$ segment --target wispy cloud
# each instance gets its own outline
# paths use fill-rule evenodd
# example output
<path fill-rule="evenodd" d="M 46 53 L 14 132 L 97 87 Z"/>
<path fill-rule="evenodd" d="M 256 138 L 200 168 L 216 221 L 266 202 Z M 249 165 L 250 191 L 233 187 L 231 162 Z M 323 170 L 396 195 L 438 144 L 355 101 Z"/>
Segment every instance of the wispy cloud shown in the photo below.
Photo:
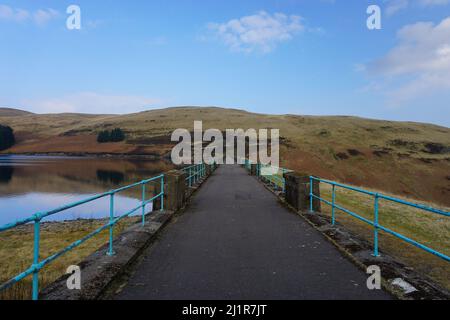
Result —
<path fill-rule="evenodd" d="M 303 31 L 305 28 L 302 22 L 302 18 L 297 15 L 288 15 L 281 13 L 270 14 L 264 11 L 261 11 L 256 14 L 235 19 L 229 21 L 224 23 L 209 23 L 207 28 L 211 31 L 233 51 L 247 52 L 248 53 L 258 51 L 265 53 L 269 52 L 275 49 L 278 44 L 290 40 L 299 32 Z"/>
<path fill-rule="evenodd" d="M 14 8 L 0 3 L 0 21 L 15 22 L 24 22 L 31 21 L 37 25 L 41 26 L 46 24 L 51 20 L 56 18 L 60 16 L 60 13 L 58 11 L 51 8 L 43 9 L 39 9 L 35 11 L 31 11 L 19 8 Z"/>
<path fill-rule="evenodd" d="M 402 10 L 406 9 L 412 5 L 416 5 L 422 7 L 426 7 L 444 5 L 450 4 L 450 0 L 385 0 L 386 4 L 387 2 L 386 8 L 386 12 L 388 15 L 392 15 Z"/>
<path fill-rule="evenodd" d="M 91 92 L 82 92 L 80 93 L 73 94 L 62 97 L 43 99 L 33 99 L 23 100 L 22 103 L 28 109 L 34 112 L 43 113 L 94 113 L 119 114 L 144 111 L 154 106 L 162 103 L 161 99 L 129 95 L 108 95 Z"/>
<path fill-rule="evenodd" d="M 396 104 L 411 100 L 424 95 L 439 92 L 448 92 L 450 89 L 450 16 L 436 24 L 429 22 L 420 22 L 405 26 L 397 32 L 398 44 L 393 48 L 384 56 L 366 65 L 365 69 L 368 74 L 375 77 L 380 77 L 380 82 L 388 84 L 389 88 L 385 87 L 385 92 L 389 97 L 391 102 Z"/>

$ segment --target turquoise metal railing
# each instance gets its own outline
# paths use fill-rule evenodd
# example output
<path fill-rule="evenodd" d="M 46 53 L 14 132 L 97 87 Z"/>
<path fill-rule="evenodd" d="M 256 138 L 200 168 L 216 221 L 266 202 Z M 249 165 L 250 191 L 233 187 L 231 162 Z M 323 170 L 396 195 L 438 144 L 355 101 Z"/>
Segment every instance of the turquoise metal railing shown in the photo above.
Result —
<path fill-rule="evenodd" d="M 286 182 L 284 176 L 285 173 L 293 171 L 291 170 L 283 168 L 267 165 L 263 165 L 259 163 L 258 163 L 256 167 L 256 174 L 258 177 L 262 176 L 271 184 L 273 188 L 281 190 L 284 194 L 286 186 Z M 263 175 L 264 169 L 271 169 L 269 170 L 276 173 L 274 174 L 265 174 Z"/>
<path fill-rule="evenodd" d="M 197 164 L 182 168 L 181 170 L 185 173 L 187 177 L 185 179 L 187 187 L 191 187 L 202 178 L 206 176 L 206 166 L 212 166 L 214 169 L 216 166 L 216 164 L 209 165 L 204 163 L 200 164 Z"/>
<path fill-rule="evenodd" d="M 312 176 L 310 176 L 310 189 L 309 193 L 310 201 L 310 211 L 313 212 L 313 199 L 317 199 L 322 202 L 332 207 L 331 218 L 332 224 L 335 225 L 336 221 L 336 209 L 348 214 L 353 217 L 358 219 L 369 225 L 373 226 L 374 240 L 373 256 L 379 256 L 379 230 L 383 231 L 406 242 L 447 261 L 450 261 L 450 257 L 443 253 L 433 249 L 406 236 L 392 230 L 384 226 L 379 223 L 379 200 L 383 199 L 389 201 L 447 217 L 450 217 L 450 212 L 445 211 L 415 203 L 359 188 L 320 178 Z M 373 196 L 373 220 L 368 219 L 337 204 L 336 203 L 336 188 L 341 188 Z M 321 182 L 332 186 L 332 191 L 331 202 L 319 196 L 314 194 L 313 189 L 313 181 Z M 279 168 L 283 178 L 278 175 L 264 175 L 263 177 L 268 180 L 270 184 L 276 188 L 281 187 L 284 194 L 285 190 L 285 184 L 284 173 L 292 170 Z M 264 166 L 258 163 L 257 166 L 257 176 L 262 176 L 261 170 Z M 246 160 L 244 167 L 250 170 L 252 161 Z"/>
<path fill-rule="evenodd" d="M 280 189 L 284 194 L 285 190 L 285 182 L 284 173 L 292 171 L 288 169 L 269 165 L 264 165 L 260 163 L 256 163 L 256 176 L 260 177 L 264 177 L 274 189 Z M 245 159 L 244 166 L 247 170 L 251 170 L 251 166 L 253 163 L 251 160 Z M 263 169 L 270 169 L 271 172 L 275 172 L 275 174 L 262 174 L 265 170 Z M 266 170 L 267 172 L 270 170 Z"/>
<path fill-rule="evenodd" d="M 0 226 L 0 232 L 12 229 L 18 226 L 30 223 L 34 223 L 33 261 L 31 266 L 26 270 L 0 285 L 0 291 L 4 290 L 32 274 L 32 296 L 33 300 L 37 300 L 39 295 L 39 271 L 47 265 L 69 251 L 75 248 L 105 230 L 109 228 L 109 244 L 107 254 L 111 256 L 114 255 L 113 241 L 114 227 L 118 222 L 136 212 L 142 208 L 142 224 L 145 224 L 145 206 L 159 197 L 161 201 L 161 212 L 164 208 L 164 173 L 155 177 L 145 180 L 114 190 L 93 196 L 84 200 L 73 203 L 48 211 L 34 214 L 28 218 L 17 221 L 6 225 Z M 105 197 L 110 197 L 109 222 L 82 238 L 74 242 L 65 248 L 41 261 L 39 256 L 40 248 L 40 232 L 41 220 L 45 218 L 58 213 Z M 142 201 L 140 205 L 122 215 L 114 217 L 114 196 L 118 193 L 138 186 L 142 186 Z M 146 199 L 146 185 L 153 182 L 159 182 L 160 189 L 158 194 L 149 199 Z"/>
<path fill-rule="evenodd" d="M 353 217 L 358 219 L 369 225 L 373 226 L 374 238 L 374 243 L 373 256 L 379 256 L 379 231 L 381 230 L 389 234 L 417 247 L 443 259 L 450 262 L 450 257 L 429 247 L 390 229 L 384 226 L 379 223 L 379 200 L 382 199 L 408 206 L 443 216 L 450 217 L 450 212 L 448 212 L 423 205 L 396 198 L 381 194 L 382 193 L 368 191 L 363 189 L 311 176 L 310 179 L 310 211 L 313 212 L 313 199 L 317 199 L 322 202 L 332 207 L 332 224 L 335 225 L 335 210 L 337 209 L 348 214 Z M 368 219 L 337 204 L 336 203 L 336 188 L 341 188 L 372 196 L 373 196 L 373 221 Z M 321 182 L 332 186 L 332 198 L 331 202 L 314 194 L 313 189 L 313 182 L 315 181 Z"/>

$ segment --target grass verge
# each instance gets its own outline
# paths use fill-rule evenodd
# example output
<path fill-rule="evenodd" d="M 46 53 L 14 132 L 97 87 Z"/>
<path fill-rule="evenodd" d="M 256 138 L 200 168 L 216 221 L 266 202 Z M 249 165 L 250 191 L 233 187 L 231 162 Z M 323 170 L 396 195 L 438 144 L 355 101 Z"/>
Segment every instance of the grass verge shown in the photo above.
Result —
<path fill-rule="evenodd" d="M 33 225 L 25 225 L 0 233 L 0 270 L 2 271 L 0 275 L 0 283 L 3 283 L 29 268 L 32 263 L 33 241 Z M 60 222 L 50 222 L 41 224 L 40 257 L 41 260 L 59 251 L 109 222 L 103 218 L 102 220 L 79 220 Z M 46 266 L 39 273 L 39 287 L 41 290 L 64 274 L 69 266 L 78 264 L 84 259 L 103 245 L 108 242 L 109 230 L 104 231 L 90 239 L 78 247 L 70 251 Z M 8 289 L 0 293 L 0 300 L 25 300 L 31 298 L 31 276 L 30 276 L 13 285 Z M 124 219 L 114 227 L 114 231 L 115 235 L 119 234 L 126 228 L 140 219 L 139 217 L 130 217 Z"/>

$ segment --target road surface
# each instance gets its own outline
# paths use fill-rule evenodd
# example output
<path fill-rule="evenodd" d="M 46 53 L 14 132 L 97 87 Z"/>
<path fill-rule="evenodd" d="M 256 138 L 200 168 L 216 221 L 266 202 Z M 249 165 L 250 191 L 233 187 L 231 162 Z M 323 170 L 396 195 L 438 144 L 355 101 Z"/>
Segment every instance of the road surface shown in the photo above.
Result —
<path fill-rule="evenodd" d="M 239 166 L 221 165 L 195 194 L 187 210 L 162 232 L 160 239 L 144 252 L 144 258 L 136 267 L 127 284 L 115 299 L 195 299 L 257 300 L 276 299 L 391 299 L 390 295 L 381 290 L 369 291 L 366 285 L 367 275 L 348 260 L 317 231 L 301 218 L 279 204 L 275 196 Z"/>

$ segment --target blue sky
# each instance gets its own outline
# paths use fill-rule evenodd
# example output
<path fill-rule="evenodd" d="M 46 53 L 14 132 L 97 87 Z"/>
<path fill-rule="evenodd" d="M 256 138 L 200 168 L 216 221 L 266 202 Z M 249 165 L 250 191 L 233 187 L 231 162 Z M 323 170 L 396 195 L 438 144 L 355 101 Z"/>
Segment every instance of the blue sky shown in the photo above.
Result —
<path fill-rule="evenodd" d="M 98 0 L 60 1 L 0 1 L 0 106 L 16 107 L 40 113 L 52 112 L 125 113 L 170 106 L 187 105 L 234 107 L 256 112 L 325 115 L 354 115 L 373 118 L 427 122 L 450 126 L 450 0 L 284 0 L 272 1 L 220 0 L 102 1 Z M 366 27 L 367 7 L 373 3 L 381 7 L 382 30 L 370 30 Z M 81 9 L 81 30 L 67 30 L 66 25 L 66 7 L 76 3 Z"/>

